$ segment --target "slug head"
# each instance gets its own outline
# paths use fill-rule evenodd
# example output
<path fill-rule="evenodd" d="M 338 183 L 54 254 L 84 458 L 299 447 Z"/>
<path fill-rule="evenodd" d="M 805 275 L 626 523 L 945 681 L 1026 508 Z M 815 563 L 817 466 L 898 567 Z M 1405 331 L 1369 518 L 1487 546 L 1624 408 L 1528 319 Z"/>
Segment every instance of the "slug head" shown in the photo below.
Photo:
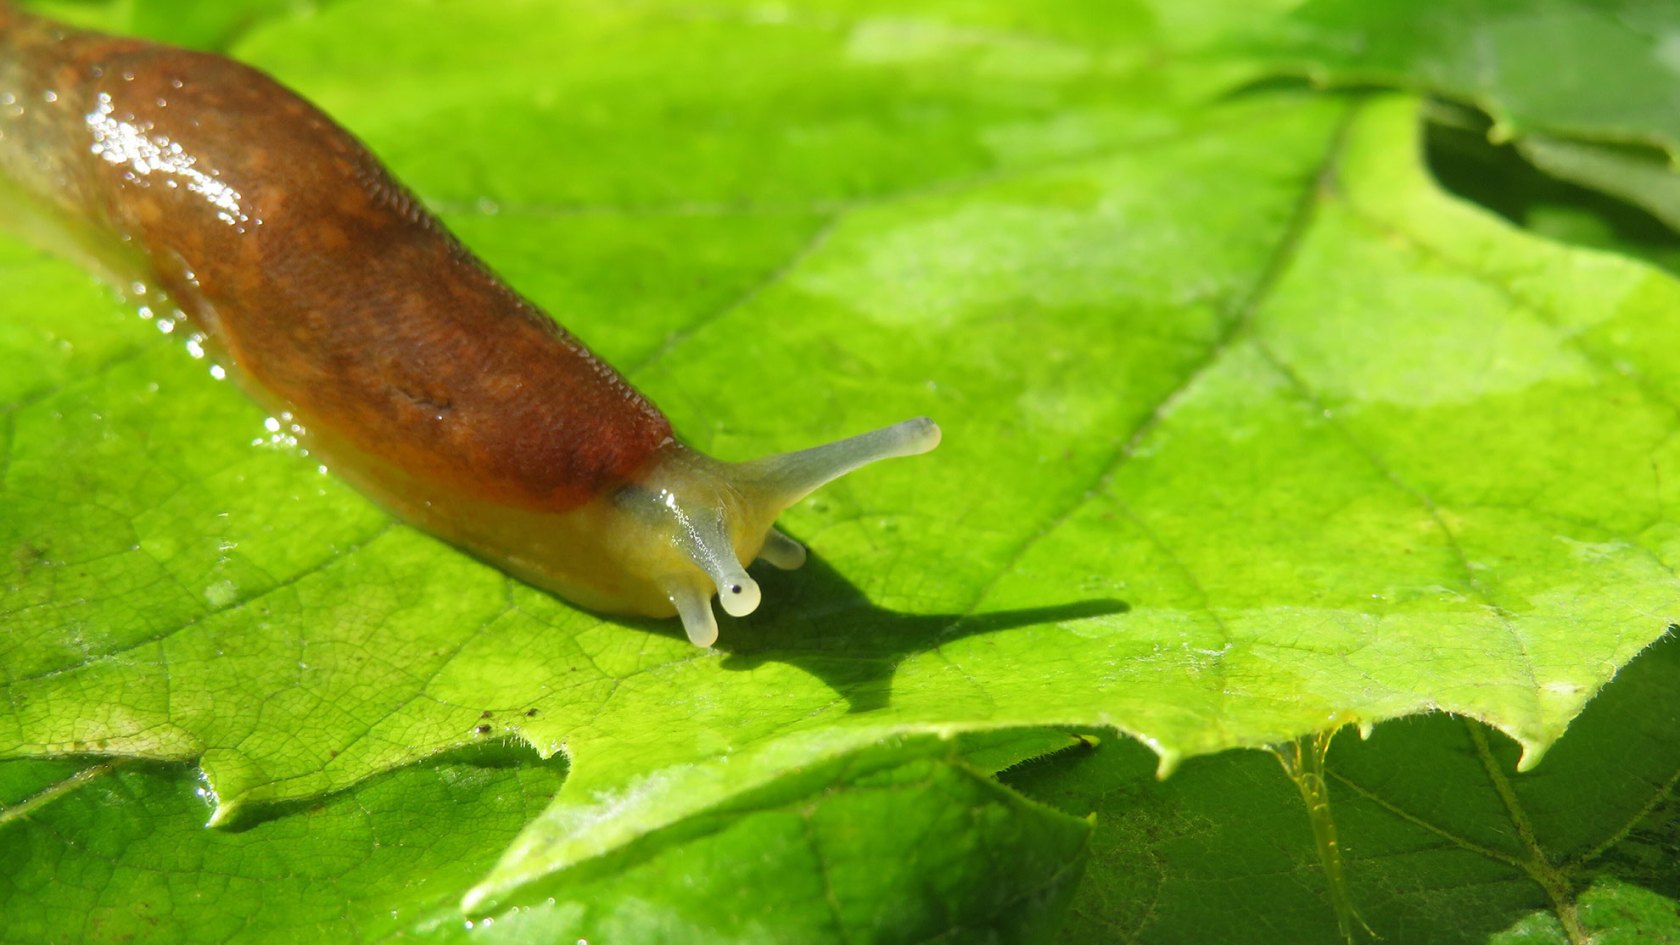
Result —
<path fill-rule="evenodd" d="M 711 646 L 719 635 L 711 601 L 714 594 L 727 614 L 739 617 L 754 612 L 762 599 L 759 588 L 742 563 L 760 559 L 781 569 L 799 568 L 807 558 L 802 545 L 774 528 L 776 516 L 815 489 L 859 467 L 887 458 L 925 453 L 939 444 L 940 428 L 927 418 L 919 418 L 821 446 L 742 463 L 722 463 L 674 443 L 641 482 L 621 488 L 612 501 L 626 521 L 610 551 L 625 571 L 648 580 L 681 619 L 689 639 L 697 646 Z"/>

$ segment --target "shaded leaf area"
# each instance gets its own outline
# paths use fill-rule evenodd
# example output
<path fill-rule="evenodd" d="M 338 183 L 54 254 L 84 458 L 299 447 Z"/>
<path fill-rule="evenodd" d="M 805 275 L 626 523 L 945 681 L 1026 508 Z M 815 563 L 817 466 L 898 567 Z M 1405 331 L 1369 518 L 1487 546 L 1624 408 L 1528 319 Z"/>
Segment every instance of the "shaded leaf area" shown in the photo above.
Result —
<path fill-rule="evenodd" d="M 1421 5 L 1401 0 L 1308 0 L 1282 19 L 1266 23 L 1238 45 L 1319 82 L 1395 85 L 1473 103 L 1496 120 L 1495 136 L 1505 139 L 1539 133 L 1657 147 L 1680 159 L 1680 9 L 1669 3 L 1635 0 L 1459 0 Z"/>
<path fill-rule="evenodd" d="M 1428 166 L 1446 190 L 1478 203 L 1537 234 L 1554 240 L 1638 257 L 1680 273 L 1680 231 L 1673 193 L 1680 193 L 1680 176 L 1606 146 L 1532 135 L 1513 143 L 1495 144 L 1487 140 L 1488 120 L 1473 111 L 1438 103 L 1428 111 Z"/>
<path fill-rule="evenodd" d="M 9 866 L 0 879 L 1 941 L 167 942 L 426 941 L 916 942 L 939 938 L 1007 942 L 1042 940 L 1059 919 L 1081 873 L 1089 825 L 1018 797 L 960 759 L 954 744 L 922 737 L 876 747 L 833 765 L 814 768 L 693 823 L 685 836 L 628 850 L 622 861 L 514 911 L 465 920 L 456 907 L 464 890 L 561 785 L 563 765 L 534 763 L 528 752 L 490 745 L 370 780 L 344 793 L 293 805 L 244 830 L 210 830 L 202 825 L 208 810 L 192 772 L 182 767 L 129 766 L 0 827 L 0 852 Z M 0 799 L 12 803 L 69 774 L 61 762 L 0 763 Z M 1024 733 L 1016 744 L 1046 745 L 1045 736 Z M 868 829 L 885 820 L 893 830 Z"/>
<path fill-rule="evenodd" d="M 460 922 L 454 910 L 461 886 L 558 790 L 565 766 L 533 763 L 528 753 L 479 748 L 367 782 L 356 791 L 292 806 L 245 831 L 206 830 L 209 809 L 196 773 L 183 766 L 129 765 L 0 828 L 0 845 L 9 866 L 0 880 L 7 922 L 0 936 L 11 942 L 72 941 L 203 942 L 222 941 L 373 940 L 392 932 Z M 41 790 L 64 774 L 37 761 L 0 764 L 0 780 L 8 799 Z"/>
<path fill-rule="evenodd" d="M 1443 168 L 1470 195 L 1509 215 L 1515 203 L 1525 212 L 1515 218 L 1551 236 L 1598 246 L 1618 235 L 1622 247 L 1672 266 L 1680 220 L 1680 179 L 1672 163 L 1680 157 L 1680 16 L 1673 4 L 1636 1 L 1603 3 L 1586 0 L 1468 0 L 1419 6 L 1410 3 L 1311 0 L 1284 17 L 1258 25 L 1231 46 L 1257 55 L 1271 67 L 1333 85 L 1382 85 L 1427 92 L 1478 107 L 1492 119 L 1471 123 L 1478 134 L 1513 148 L 1545 175 L 1604 194 L 1644 211 L 1655 221 L 1636 220 L 1604 199 L 1581 201 L 1570 190 L 1503 159 L 1475 158 L 1481 169 Z M 1464 140 L 1448 145 L 1448 156 L 1462 158 L 1473 146 Z M 1653 221 L 1664 232 L 1650 233 Z"/>
<path fill-rule="evenodd" d="M 1516 746 L 1477 723 L 1441 714 L 1383 723 L 1363 742 L 1347 729 L 1332 743 L 1326 771 L 1332 810 L 1346 862 L 1347 893 L 1359 915 L 1383 941 L 1454 943 L 1585 941 L 1667 941 L 1676 928 L 1673 901 L 1680 893 L 1672 867 L 1680 836 L 1673 794 L 1680 769 L 1680 639 L 1668 636 L 1634 661 L 1588 706 L 1538 769 L 1515 775 Z M 1276 761 L 1263 752 L 1238 752 L 1192 761 L 1165 783 L 1152 779 L 1147 754 L 1121 741 L 1053 757 L 1003 775 L 1006 784 L 1070 811 L 1095 811 L 1097 822 L 1087 879 L 1069 911 L 1068 942 L 1343 942 L 1300 798 Z"/>
<path fill-rule="evenodd" d="M 1107 5 L 1073 3 L 1002 12 L 960 3 L 885 14 L 864 5 L 773 17 L 726 6 L 483 4 L 348 3 L 252 34 L 237 49 L 318 97 L 397 166 L 475 246 L 654 396 L 695 444 L 733 460 L 926 412 L 947 429 L 938 454 L 861 473 L 784 518 L 818 556 L 802 573 L 765 575 L 766 606 L 699 652 L 669 623 L 610 620 L 578 611 L 395 523 L 336 482 L 180 346 L 50 261 L 7 245 L 22 290 L 6 302 L 3 360 L 27 366 L 0 378 L 2 608 L 0 755 L 104 754 L 200 762 L 224 825 L 265 803 L 302 801 L 463 744 L 511 736 L 573 763 L 557 801 L 514 841 L 470 902 L 492 915 L 543 901 L 528 889 L 681 840 L 718 812 L 904 734 L 1060 725 L 1134 733 L 1169 767 L 1186 757 L 1440 707 L 1485 720 L 1523 742 L 1531 764 L 1614 671 L 1658 634 L 1675 611 L 1675 383 L 1662 361 L 1680 334 L 1680 285 L 1641 264 L 1538 241 L 1442 194 L 1421 168 L 1415 103 L 1268 89 L 1210 102 L 1235 75 L 1173 60 L 1172 23 L 1221 19 L 1214 4 L 1111 33 L 1084 29 Z"/>
<path fill-rule="evenodd" d="M 1519 145 L 1523 154 L 1539 168 L 1559 178 L 1597 189 L 1645 209 L 1672 230 L 1680 231 L 1680 177 L 1668 161 L 1637 150 L 1585 143 L 1545 136 L 1530 136 Z"/>

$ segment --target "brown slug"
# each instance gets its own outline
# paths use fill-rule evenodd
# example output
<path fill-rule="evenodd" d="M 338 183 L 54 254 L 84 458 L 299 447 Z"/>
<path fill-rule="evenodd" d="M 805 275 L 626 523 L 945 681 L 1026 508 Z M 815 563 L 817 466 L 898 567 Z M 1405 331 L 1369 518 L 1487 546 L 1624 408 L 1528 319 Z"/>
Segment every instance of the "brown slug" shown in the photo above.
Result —
<path fill-rule="evenodd" d="M 941 433 L 923 417 L 812 449 L 735 464 L 711 459 L 677 441 L 665 416 L 612 369 L 469 253 L 359 141 L 306 101 L 258 71 L 228 58 L 78 30 L 25 13 L 0 0 L 0 169 L 13 203 L 43 221 L 109 278 L 156 287 L 178 307 L 243 390 L 276 416 L 289 414 L 321 462 L 394 513 L 525 580 L 591 609 L 616 613 L 680 617 L 691 642 L 709 647 L 718 635 L 710 597 L 735 617 L 755 611 L 761 594 L 741 562 L 760 558 L 781 569 L 801 566 L 806 550 L 773 526 L 778 514 L 819 486 L 868 462 L 932 450 Z"/>

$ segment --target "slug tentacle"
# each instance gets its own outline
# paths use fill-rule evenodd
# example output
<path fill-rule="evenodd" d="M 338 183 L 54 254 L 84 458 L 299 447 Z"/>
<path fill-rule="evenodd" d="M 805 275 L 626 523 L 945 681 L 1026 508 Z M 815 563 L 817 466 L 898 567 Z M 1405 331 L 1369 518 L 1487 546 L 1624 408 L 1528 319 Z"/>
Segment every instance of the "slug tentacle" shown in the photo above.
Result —
<path fill-rule="evenodd" d="M 923 454 L 937 447 L 941 438 L 940 428 L 930 418 L 918 417 L 876 430 L 812 448 L 737 464 L 734 469 L 737 487 L 753 495 L 761 502 L 785 509 L 822 486 L 858 468 L 885 459 Z"/>
<path fill-rule="evenodd" d="M 690 642 L 699 647 L 710 647 L 718 638 L 718 628 L 711 606 L 711 595 L 704 584 L 673 577 L 662 584 L 668 599 L 675 608 Z"/>
<path fill-rule="evenodd" d="M 671 502 L 672 512 L 678 523 L 676 543 L 693 564 L 709 578 L 717 593 L 721 607 L 732 616 L 745 616 L 755 611 L 762 597 L 757 583 L 749 576 L 737 557 L 720 508 L 702 509 L 691 515 L 672 498 Z"/>
<path fill-rule="evenodd" d="M 794 570 L 803 566 L 807 559 L 807 551 L 804 546 L 773 526 L 766 535 L 765 541 L 758 558 L 781 570 Z"/>

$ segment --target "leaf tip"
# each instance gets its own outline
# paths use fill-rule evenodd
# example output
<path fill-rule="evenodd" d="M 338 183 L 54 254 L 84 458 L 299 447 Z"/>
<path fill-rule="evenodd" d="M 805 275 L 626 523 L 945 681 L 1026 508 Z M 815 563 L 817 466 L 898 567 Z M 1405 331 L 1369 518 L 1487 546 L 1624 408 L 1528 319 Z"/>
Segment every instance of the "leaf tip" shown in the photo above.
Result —
<path fill-rule="evenodd" d="M 491 899 L 493 891 L 489 883 L 481 883 L 469 889 L 462 898 L 459 909 L 466 914 L 476 914 L 482 911 Z"/>
<path fill-rule="evenodd" d="M 1156 776 L 1158 780 L 1164 780 L 1175 772 L 1183 759 L 1183 755 L 1179 751 L 1168 750 L 1155 745 L 1158 757 Z"/>
<path fill-rule="evenodd" d="M 1516 766 L 1517 773 L 1525 773 L 1533 769 L 1540 763 L 1550 746 L 1549 743 L 1525 740 L 1518 740 L 1522 750 Z"/>
<path fill-rule="evenodd" d="M 236 821 L 243 812 L 243 805 L 235 801 L 216 803 L 206 824 L 210 828 L 218 828 L 227 826 Z"/>

